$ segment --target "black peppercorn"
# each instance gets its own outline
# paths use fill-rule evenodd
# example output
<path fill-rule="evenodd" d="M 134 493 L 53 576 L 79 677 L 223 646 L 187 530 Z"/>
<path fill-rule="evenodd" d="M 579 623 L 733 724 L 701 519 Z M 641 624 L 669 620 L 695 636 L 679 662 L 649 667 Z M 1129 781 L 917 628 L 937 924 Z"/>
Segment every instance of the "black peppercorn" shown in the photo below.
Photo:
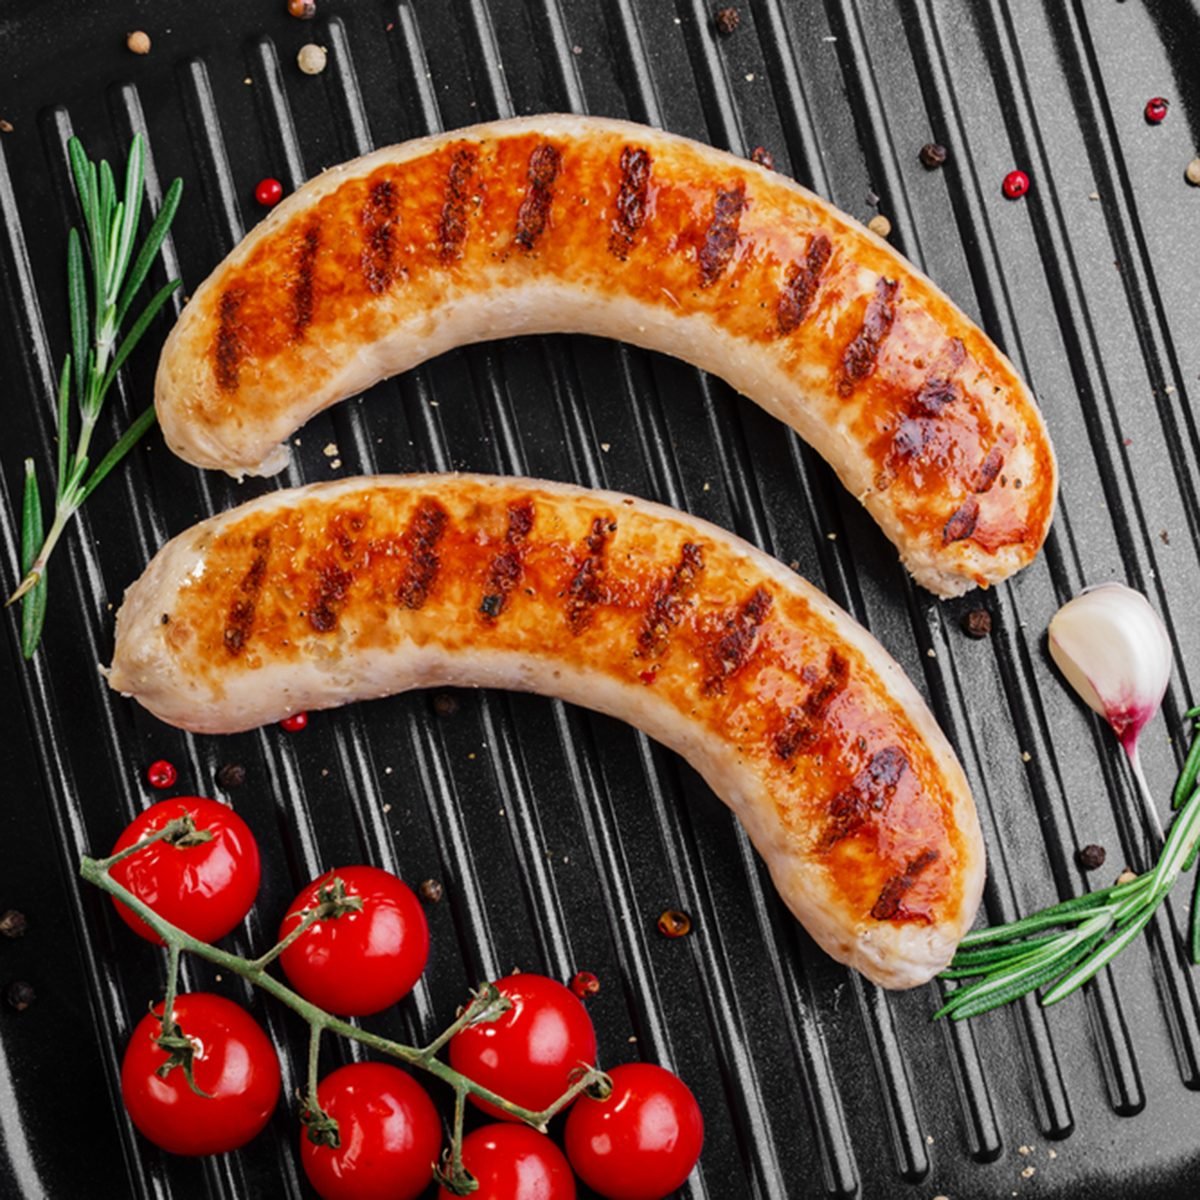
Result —
<path fill-rule="evenodd" d="M 419 886 L 419 892 L 422 898 L 431 903 L 436 903 L 441 900 L 444 893 L 443 885 L 437 879 L 426 879 Z"/>
<path fill-rule="evenodd" d="M 1103 846 L 1095 844 L 1088 844 L 1079 850 L 1077 856 L 1080 867 L 1086 870 L 1094 870 L 1103 866 L 1106 860 L 1106 852 Z"/>
<path fill-rule="evenodd" d="M 458 711 L 459 703 L 453 695 L 446 693 L 439 693 L 433 699 L 433 706 L 436 714 L 441 717 L 451 717 Z"/>
<path fill-rule="evenodd" d="M 242 786 L 246 779 L 246 770 L 242 765 L 234 763 L 227 763 L 220 767 L 217 773 L 216 779 L 219 786 L 225 790 L 231 790 Z"/>
<path fill-rule="evenodd" d="M 964 614 L 961 620 L 961 628 L 968 637 L 975 639 L 981 639 L 987 637 L 992 631 L 992 620 L 991 615 L 986 609 L 973 609 Z"/>
<path fill-rule="evenodd" d="M 27 930 L 28 924 L 26 916 L 18 910 L 9 909 L 0 916 L 0 935 L 14 940 L 24 935 Z"/>
<path fill-rule="evenodd" d="M 948 153 L 945 146 L 931 142 L 922 146 L 919 152 L 919 160 L 926 169 L 933 170 L 943 166 L 947 159 Z"/>
<path fill-rule="evenodd" d="M 6 993 L 7 1003 L 15 1010 L 19 1012 L 26 1010 L 34 1001 L 36 997 L 34 990 L 30 984 L 24 981 L 14 981 L 7 986 Z"/>
<path fill-rule="evenodd" d="M 726 36 L 730 35 L 738 29 L 741 19 L 740 11 L 735 7 L 729 6 L 718 9 L 714 14 L 714 24 L 719 34 Z"/>

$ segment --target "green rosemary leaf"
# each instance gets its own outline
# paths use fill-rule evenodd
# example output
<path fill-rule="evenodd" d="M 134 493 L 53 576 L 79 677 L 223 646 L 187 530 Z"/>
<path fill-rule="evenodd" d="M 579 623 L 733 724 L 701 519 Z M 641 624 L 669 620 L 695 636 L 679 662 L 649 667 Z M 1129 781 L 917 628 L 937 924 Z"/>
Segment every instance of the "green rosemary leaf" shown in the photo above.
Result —
<path fill-rule="evenodd" d="M 180 286 L 182 281 L 177 279 L 163 286 L 147 304 L 122 341 L 100 386 L 99 393 L 101 400 L 105 396 L 122 365 L 145 333 L 152 321 L 170 297 Z"/>
<path fill-rule="evenodd" d="M 121 325 L 139 287 L 145 279 L 164 240 L 180 201 L 183 185 L 181 179 L 176 179 L 169 187 L 159 211 L 134 262 L 117 303 L 116 323 Z"/>
<path fill-rule="evenodd" d="M 80 238 L 77 230 L 73 227 L 68 233 L 67 268 L 69 312 L 73 361 L 75 365 L 77 395 L 82 397 L 84 393 L 90 339 L 86 271 Z"/>
<path fill-rule="evenodd" d="M 65 480 L 69 451 L 69 407 L 72 358 L 69 353 L 64 359 L 59 381 L 57 416 L 57 458 L 55 483 L 56 487 L 56 500 L 61 498 L 63 485 Z"/>
<path fill-rule="evenodd" d="M 156 416 L 154 405 L 149 405 L 137 418 L 103 458 L 91 476 L 83 486 L 79 499 L 79 505 L 84 502 L 111 471 L 155 422 Z"/>
<path fill-rule="evenodd" d="M 1059 932 L 1051 932 L 1005 943 L 992 943 L 978 949 L 957 950 L 950 967 L 954 972 L 971 970 L 975 974 L 987 972 L 993 965 L 1015 958 L 1030 950 L 1049 944 L 1063 935 Z M 954 978 L 948 971 L 942 971 L 941 978 Z"/>
<path fill-rule="evenodd" d="M 21 565 L 23 575 L 27 576 L 43 543 L 44 535 L 41 502 L 34 461 L 28 457 L 24 462 L 25 476 L 22 510 L 22 542 Z M 22 597 L 21 620 L 21 638 L 22 654 L 27 660 L 31 658 L 39 641 L 45 618 L 47 592 L 46 579 L 44 571 L 34 586 Z"/>
<path fill-rule="evenodd" d="M 1172 797 L 1172 809 L 1179 809 L 1196 788 L 1197 778 L 1200 774 L 1200 738 L 1193 736 L 1185 762 L 1184 766 L 1176 782 Z M 1192 717 L 1193 713 L 1189 712 L 1188 717 Z"/>
<path fill-rule="evenodd" d="M 143 197 L 145 144 L 139 133 L 133 137 L 127 161 L 122 204 L 122 217 L 113 272 L 113 284 L 111 291 L 119 291 L 131 259 Z"/>
<path fill-rule="evenodd" d="M 1136 938 L 1150 921 L 1158 907 L 1157 903 L 1146 907 L 1134 921 L 1104 943 L 1096 952 L 1062 977 L 1041 997 L 1043 1006 L 1050 1006 L 1071 994 L 1092 978 L 1119 953 Z"/>
<path fill-rule="evenodd" d="M 1195 886 L 1192 905 L 1190 946 L 1191 954 L 1191 960 L 1193 964 L 1200 965 L 1200 876 L 1198 876 Z"/>

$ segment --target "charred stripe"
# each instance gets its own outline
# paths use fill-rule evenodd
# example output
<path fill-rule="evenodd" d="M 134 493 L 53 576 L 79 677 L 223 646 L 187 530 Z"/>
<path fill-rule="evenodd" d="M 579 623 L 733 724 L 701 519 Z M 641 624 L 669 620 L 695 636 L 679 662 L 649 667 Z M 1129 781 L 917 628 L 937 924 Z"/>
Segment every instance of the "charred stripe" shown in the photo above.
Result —
<path fill-rule="evenodd" d="M 671 634 L 681 621 L 687 600 L 704 568 L 704 560 L 702 548 L 695 543 L 685 542 L 682 547 L 679 561 L 673 570 L 670 578 L 660 583 L 649 605 L 638 636 L 637 656 L 643 658 L 660 656 L 666 648 Z"/>
<path fill-rule="evenodd" d="M 835 795 L 830 803 L 830 820 L 822 839 L 823 848 L 828 849 L 838 841 L 850 835 L 865 823 L 870 814 L 882 812 L 894 795 L 909 765 L 907 757 L 898 746 L 889 746 L 875 753 L 849 784 Z"/>
<path fill-rule="evenodd" d="M 302 340 L 314 314 L 314 271 L 316 255 L 319 245 L 319 227 L 314 222 L 306 228 L 296 251 L 296 272 L 292 292 L 293 340 Z"/>
<path fill-rule="evenodd" d="M 907 863 L 903 872 L 888 879 L 870 913 L 873 918 L 879 920 L 892 920 L 902 915 L 907 916 L 913 915 L 902 910 L 902 900 L 922 872 L 939 858 L 939 852 L 931 847 L 922 851 L 918 856 Z"/>
<path fill-rule="evenodd" d="M 759 631 L 773 604 L 773 596 L 759 585 L 732 616 L 727 617 L 725 630 L 708 649 L 709 673 L 703 685 L 704 693 L 709 695 L 723 693 L 726 682 L 745 667 L 755 650 Z"/>
<path fill-rule="evenodd" d="M 447 176 L 444 200 L 438 227 L 439 259 L 444 265 L 462 257 L 468 226 L 468 215 L 479 151 L 475 145 L 465 144 L 455 150 Z"/>
<path fill-rule="evenodd" d="M 506 548 L 497 554 L 490 565 L 485 591 L 480 606 L 480 611 L 488 621 L 497 619 L 506 605 L 508 596 L 519 582 L 523 573 L 523 560 L 526 547 L 526 540 L 534 522 L 534 510 L 532 501 L 526 500 L 509 506 L 508 521 L 505 540 Z"/>
<path fill-rule="evenodd" d="M 408 553 L 408 562 L 397 593 L 397 599 L 403 606 L 415 610 L 423 606 L 436 579 L 441 563 L 436 548 L 448 522 L 447 512 L 434 500 L 425 497 L 420 502 L 401 539 Z"/>
<path fill-rule="evenodd" d="M 263 531 L 255 535 L 252 544 L 257 553 L 239 584 L 238 593 L 230 604 L 222 639 L 227 652 L 232 657 L 238 657 L 244 649 L 253 627 L 257 602 L 266 576 L 270 543 L 270 532 Z"/>
<path fill-rule="evenodd" d="M 551 143 L 541 143 L 533 151 L 529 160 L 527 179 L 527 191 L 517 213 L 515 240 L 525 251 L 530 251 L 544 230 L 548 220 L 554 195 L 554 185 L 561 168 L 561 152 Z"/>
<path fill-rule="evenodd" d="M 895 298 L 900 286 L 899 282 L 882 277 L 877 281 L 873 295 L 867 306 L 861 328 L 846 348 L 842 358 L 842 377 L 838 388 L 842 395 L 848 395 L 856 383 L 868 377 L 874 372 L 879 353 L 891 330 L 895 319 Z"/>
<path fill-rule="evenodd" d="M 585 541 L 587 553 L 577 568 L 567 589 L 566 619 L 573 633 L 579 633 L 587 624 L 596 605 L 604 600 L 606 593 L 603 582 L 607 541 L 609 534 L 616 531 L 616 522 L 608 517 L 598 517 L 593 520 L 590 532 Z"/>
<path fill-rule="evenodd" d="M 618 259 L 625 261 L 646 216 L 646 205 L 652 161 L 648 151 L 641 147 L 625 146 L 620 157 L 621 181 L 616 202 L 616 214 L 611 223 L 609 250 Z"/>
<path fill-rule="evenodd" d="M 240 364 L 245 349 L 240 334 L 238 316 L 244 295 L 242 289 L 227 289 L 221 293 L 218 308 L 219 323 L 215 343 L 215 370 L 218 386 L 225 391 L 235 391 L 239 383 Z"/>
<path fill-rule="evenodd" d="M 798 752 L 811 748 L 818 740 L 818 730 L 834 701 L 845 689 L 849 680 L 849 663 L 838 650 L 830 649 L 825 674 L 813 688 L 801 706 L 789 711 L 784 728 L 775 735 L 775 752 L 784 762 L 788 761 Z"/>
<path fill-rule="evenodd" d="M 811 239 L 804 259 L 791 262 L 788 267 L 785 285 L 781 291 L 777 306 L 777 321 L 779 332 L 785 334 L 792 332 L 802 323 L 809 312 L 819 288 L 821 277 L 831 256 L 832 246 L 829 238 L 822 234 L 817 234 Z"/>
<path fill-rule="evenodd" d="M 947 521 L 943 529 L 943 544 L 947 545 L 971 537 L 977 525 L 980 509 L 979 500 L 973 494 L 957 509 Z"/>
<path fill-rule="evenodd" d="M 705 233 L 704 242 L 699 253 L 701 288 L 710 287 L 721 277 L 733 255 L 737 243 L 741 216 L 746 204 L 744 182 L 739 182 L 734 188 L 717 190 L 714 206 L 713 215 Z"/>
<path fill-rule="evenodd" d="M 397 201 L 395 183 L 387 179 L 376 182 L 372 187 L 361 217 L 364 245 L 361 257 L 361 268 L 364 279 L 372 293 L 381 294 L 391 286 L 395 278 L 393 234 L 397 223 Z"/>

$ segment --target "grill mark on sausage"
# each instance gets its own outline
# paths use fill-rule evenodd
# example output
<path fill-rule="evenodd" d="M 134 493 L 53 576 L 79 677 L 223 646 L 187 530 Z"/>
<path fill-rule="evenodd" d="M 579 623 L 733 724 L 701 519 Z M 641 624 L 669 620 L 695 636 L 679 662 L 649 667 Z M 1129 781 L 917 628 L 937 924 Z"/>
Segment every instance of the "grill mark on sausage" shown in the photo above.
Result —
<path fill-rule="evenodd" d="M 447 176 L 444 200 L 438 227 L 439 259 L 444 265 L 461 258 L 468 228 L 468 208 L 479 154 L 477 146 L 467 144 L 456 148 Z"/>
<path fill-rule="evenodd" d="M 931 367 L 922 385 L 913 398 L 913 409 L 922 415 L 934 417 L 939 416 L 945 407 L 959 399 L 962 394 L 961 387 L 951 378 L 965 360 L 966 354 L 964 343 L 956 337 L 948 340 L 937 360 Z"/>
<path fill-rule="evenodd" d="M 642 658 L 661 656 L 667 646 L 672 632 L 682 619 L 687 600 L 704 568 L 703 549 L 695 543 L 685 542 L 682 547 L 679 560 L 668 579 L 659 584 L 649 604 L 641 627 L 638 634 L 636 656 Z"/>
<path fill-rule="evenodd" d="M 646 216 L 646 204 L 652 161 L 648 151 L 641 147 L 624 146 L 620 158 L 621 181 L 616 202 L 616 214 L 611 223 L 609 250 L 618 260 L 625 261 Z"/>
<path fill-rule="evenodd" d="M 554 195 L 554 185 L 561 167 L 561 153 L 554 145 L 545 142 L 538 145 L 530 155 L 527 177 L 528 188 L 517 213 L 515 240 L 526 252 L 531 250 L 547 224 Z"/>
<path fill-rule="evenodd" d="M 842 357 L 842 377 L 838 385 L 840 394 L 849 395 L 855 384 L 868 377 L 874 372 L 879 353 L 893 325 L 895 317 L 895 298 L 900 286 L 899 280 L 892 281 L 880 276 L 875 287 L 874 294 L 867 306 L 861 328 L 848 345 Z"/>
<path fill-rule="evenodd" d="M 945 545 L 971 537 L 976 527 L 980 509 L 977 497 L 971 494 L 947 521 L 943 529 L 942 540 Z"/>
<path fill-rule="evenodd" d="M 522 577 L 526 541 L 534 522 L 534 508 L 531 500 L 523 500 L 509 506 L 504 549 L 495 556 L 490 564 L 485 591 L 480 604 L 480 611 L 489 622 L 497 619 L 505 607 L 508 596 L 514 589 Z"/>
<path fill-rule="evenodd" d="M 757 646 L 758 634 L 773 604 L 773 597 L 761 585 L 756 587 L 733 615 L 725 617 L 725 630 L 706 648 L 710 671 L 703 684 L 704 695 L 722 694 L 727 681 L 745 667 Z"/>
<path fill-rule="evenodd" d="M 355 577 L 353 572 L 342 568 L 332 562 L 318 568 L 318 585 L 309 606 L 308 619 L 313 629 L 320 633 L 330 632 L 337 627 L 341 608 Z"/>
<path fill-rule="evenodd" d="M 215 343 L 215 373 L 219 388 L 224 391 L 236 391 L 239 383 L 240 364 L 245 348 L 239 330 L 238 315 L 244 296 L 242 288 L 228 288 L 221 293 L 218 306 L 219 323 Z"/>
<path fill-rule="evenodd" d="M 976 475 L 972 490 L 979 495 L 990 490 L 1004 465 L 1005 456 L 1001 446 L 997 445 L 992 447 L 981 464 Z"/>
<path fill-rule="evenodd" d="M 777 326 L 780 334 L 787 334 L 795 330 L 807 316 L 819 288 L 821 277 L 831 256 L 832 246 L 829 238 L 823 234 L 816 234 L 811 239 L 804 259 L 789 262 L 785 284 L 780 293 L 777 306 Z"/>
<path fill-rule="evenodd" d="M 609 517 L 595 517 L 592 523 L 591 530 L 585 541 L 587 554 L 579 565 L 567 589 L 566 617 L 571 631 L 576 634 L 582 631 L 589 622 L 595 606 L 605 600 L 606 592 L 603 582 L 607 541 L 609 534 L 616 531 L 616 522 Z"/>
<path fill-rule="evenodd" d="M 801 706 L 792 709 L 788 712 L 784 728 L 775 735 L 775 753 L 786 763 L 798 752 L 809 749 L 816 743 L 819 725 L 824 721 L 831 705 L 846 687 L 849 680 L 849 663 L 838 650 L 830 648 L 825 673 L 820 682 L 814 687 Z"/>
<path fill-rule="evenodd" d="M 238 585 L 238 593 L 230 603 L 223 635 L 223 640 L 227 653 L 232 657 L 238 657 L 244 649 L 253 627 L 257 601 L 266 577 L 270 544 L 270 531 L 259 531 L 252 540 L 252 546 L 257 552 L 249 568 Z"/>
<path fill-rule="evenodd" d="M 731 259 L 737 243 L 741 216 L 746 204 L 744 182 L 739 181 L 733 188 L 717 190 L 712 217 L 705 233 L 704 242 L 699 252 L 699 262 L 702 288 L 709 288 L 721 277 Z"/>
<path fill-rule="evenodd" d="M 400 539 L 408 553 L 408 562 L 397 592 L 397 599 L 404 607 L 415 610 L 423 606 L 434 583 L 440 567 L 440 560 L 436 548 L 448 522 L 448 515 L 438 502 L 430 498 L 423 498 Z"/>
<path fill-rule="evenodd" d="M 827 850 L 840 840 L 850 835 L 865 823 L 870 814 L 882 812 L 895 794 L 897 788 L 909 765 L 907 757 L 898 746 L 888 746 L 874 754 L 846 788 L 836 794 L 830 804 L 830 822 L 821 839 L 821 846 Z"/>
<path fill-rule="evenodd" d="M 314 314 L 314 266 L 319 243 L 319 226 L 313 222 L 305 230 L 297 251 L 296 272 L 292 289 L 292 306 L 293 340 L 302 340 Z"/>
<path fill-rule="evenodd" d="M 916 917 L 929 921 L 929 917 L 923 914 L 914 914 L 903 908 L 902 900 L 924 870 L 940 857 L 937 849 L 929 847 L 907 863 L 901 874 L 894 875 L 887 880 L 870 912 L 871 917 L 880 920 L 909 919 Z"/>
<path fill-rule="evenodd" d="M 374 183 L 361 215 L 361 225 L 365 244 L 360 259 L 362 275 L 370 291 L 377 295 L 386 291 L 395 280 L 394 249 L 393 233 L 398 222 L 396 187 L 392 180 L 385 179 Z"/>

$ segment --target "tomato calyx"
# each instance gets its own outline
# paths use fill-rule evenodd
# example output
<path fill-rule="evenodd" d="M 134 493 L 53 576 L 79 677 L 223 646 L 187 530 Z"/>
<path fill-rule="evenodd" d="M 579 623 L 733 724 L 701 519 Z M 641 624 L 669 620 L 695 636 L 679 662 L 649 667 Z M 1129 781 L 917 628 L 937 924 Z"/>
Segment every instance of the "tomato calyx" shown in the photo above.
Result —
<path fill-rule="evenodd" d="M 303 1106 L 299 1119 L 304 1127 L 307 1138 L 313 1145 L 336 1150 L 341 1146 L 340 1130 L 337 1120 L 322 1110 L 313 1098 L 306 1098 L 303 1093 L 297 1092 Z"/>
<path fill-rule="evenodd" d="M 609 1075 L 599 1071 L 594 1067 L 586 1066 L 582 1064 L 571 1072 L 570 1079 L 573 1085 L 586 1078 L 590 1080 L 582 1089 L 582 1093 L 594 1100 L 602 1102 L 609 1099 L 613 1090 L 613 1084 Z"/>
<path fill-rule="evenodd" d="M 464 1165 L 461 1159 L 461 1153 L 456 1154 L 453 1147 L 445 1150 L 440 1164 L 434 1169 L 433 1178 L 434 1182 L 454 1195 L 459 1197 L 471 1195 L 479 1189 L 479 1182 Z"/>
<path fill-rule="evenodd" d="M 351 912 L 360 912 L 363 908 L 363 900 L 361 896 L 347 894 L 343 880 L 335 876 L 328 886 L 321 888 L 319 895 L 319 903 L 315 909 L 317 920 L 334 919 Z"/>
<path fill-rule="evenodd" d="M 169 1056 L 154 1072 L 158 1078 L 165 1079 L 176 1068 L 182 1069 L 186 1081 L 193 1094 L 210 1100 L 210 1094 L 201 1089 L 194 1079 L 194 1060 L 196 1047 L 193 1041 L 184 1034 L 178 1023 L 172 1021 L 169 1026 L 164 1022 L 162 1031 L 154 1040 L 155 1044 Z"/>

